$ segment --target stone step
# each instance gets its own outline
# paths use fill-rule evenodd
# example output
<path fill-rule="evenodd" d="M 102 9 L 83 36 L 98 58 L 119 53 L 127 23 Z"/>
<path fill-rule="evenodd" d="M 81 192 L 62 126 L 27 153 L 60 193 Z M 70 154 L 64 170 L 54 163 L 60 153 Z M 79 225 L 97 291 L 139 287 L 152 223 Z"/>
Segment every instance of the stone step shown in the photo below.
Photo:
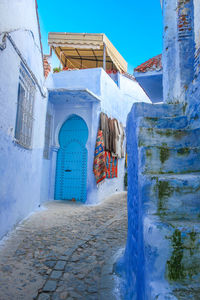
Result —
<path fill-rule="evenodd" d="M 153 104 L 147 103 L 141 102 L 143 103 L 134 103 L 133 107 L 132 108 L 132 113 L 133 113 L 138 117 L 152 117 L 156 118 L 167 117 L 172 117 L 183 116 L 184 114 L 184 105 L 182 104 L 175 104 L 177 105 L 171 104 Z"/>
<path fill-rule="evenodd" d="M 185 128 L 188 124 L 188 121 L 186 116 L 180 116 L 176 117 L 163 117 L 159 118 L 151 117 L 141 117 L 139 121 L 139 126 L 142 127 L 148 128 L 167 129 L 173 129 L 173 128 L 177 129 L 181 129 Z"/>
<path fill-rule="evenodd" d="M 151 128 L 139 127 L 138 139 L 139 147 L 144 146 L 158 146 L 165 147 L 166 145 L 171 148 L 176 148 L 195 147 L 199 147 L 200 145 L 200 128 L 194 129 L 163 129 Z"/>
<path fill-rule="evenodd" d="M 148 275 L 146 279 L 151 287 L 154 287 L 150 291 L 148 299 L 182 299 L 181 292 L 186 296 L 188 292 L 188 299 L 199 299 L 195 297 L 200 291 L 199 283 L 200 277 L 200 223 L 186 222 L 182 221 L 179 223 L 163 223 L 159 217 L 149 215 L 145 217 L 144 226 L 144 245 L 145 257 L 148 257 L 145 267 L 145 273 Z M 175 298 L 169 296 L 174 294 Z"/>
<path fill-rule="evenodd" d="M 193 174 L 169 174 L 159 175 L 161 174 L 153 175 L 140 175 L 140 182 L 142 198 L 142 202 L 144 203 L 144 209 L 152 214 L 156 214 L 163 218 L 163 220 L 198 220 L 200 223 L 200 173 Z"/>
<path fill-rule="evenodd" d="M 161 147 L 160 146 L 140 147 L 141 162 L 140 169 L 143 173 L 151 174 L 178 173 L 189 173 L 200 172 L 200 147 L 190 148 L 192 147 L 178 148 L 170 148 L 166 145 Z"/>

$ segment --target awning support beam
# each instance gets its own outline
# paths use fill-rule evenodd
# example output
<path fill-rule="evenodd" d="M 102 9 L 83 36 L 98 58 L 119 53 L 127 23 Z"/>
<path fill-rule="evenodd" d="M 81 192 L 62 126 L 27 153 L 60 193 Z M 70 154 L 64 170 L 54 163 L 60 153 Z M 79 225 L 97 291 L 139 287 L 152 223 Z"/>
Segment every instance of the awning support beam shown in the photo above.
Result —
<path fill-rule="evenodd" d="M 103 47 L 103 68 L 106 72 L 106 45 L 104 42 Z"/>
<path fill-rule="evenodd" d="M 63 54 L 67 59 L 78 60 L 76 59 L 81 60 L 82 59 L 84 61 L 93 61 L 102 62 L 102 59 L 97 59 L 99 58 L 95 59 L 91 58 L 90 60 L 90 58 L 86 58 L 86 57 L 81 58 L 77 56 L 66 56 L 63 52 Z M 110 60 L 109 61 L 107 60 L 106 60 L 106 63 L 112 63 L 110 64 L 114 63 Z"/>

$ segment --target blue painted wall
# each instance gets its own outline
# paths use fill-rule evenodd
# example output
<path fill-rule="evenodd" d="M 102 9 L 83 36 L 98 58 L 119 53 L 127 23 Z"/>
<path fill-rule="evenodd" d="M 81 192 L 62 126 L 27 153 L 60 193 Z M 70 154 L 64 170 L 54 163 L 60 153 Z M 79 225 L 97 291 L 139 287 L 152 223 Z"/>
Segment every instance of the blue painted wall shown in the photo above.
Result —
<path fill-rule="evenodd" d="M 26 0 L 15 1 L 9 0 L 0 2 L 0 11 L 4 12 L 0 19 L 0 44 L 2 40 L 2 32 L 8 32 L 22 55 L 44 94 L 46 85 L 49 94 L 48 99 L 42 96 L 37 86 L 34 107 L 34 120 L 32 142 L 32 150 L 26 150 L 15 143 L 14 137 L 17 107 L 17 97 L 18 91 L 20 59 L 10 42 L 6 40 L 6 48 L 0 52 L 0 63 L 1 67 L 0 78 L 1 87 L 0 92 L 0 183 L 0 238 L 10 231 L 13 227 L 41 204 L 46 201 L 54 199 L 55 176 L 57 153 L 59 146 L 58 137 L 60 128 L 71 114 L 76 114 L 84 119 L 89 129 L 89 136 L 86 146 L 88 152 L 87 181 L 87 204 L 93 204 L 99 202 L 112 193 L 123 190 L 124 170 L 124 159 L 119 161 L 119 178 L 107 181 L 97 189 L 93 172 L 93 165 L 94 151 L 99 121 L 99 115 L 102 110 L 110 117 L 115 117 L 125 125 L 128 112 L 134 102 L 151 102 L 140 87 L 138 83 L 118 74 L 118 80 L 117 85 L 101 68 L 75 71 L 67 71 L 52 75 L 45 81 L 43 71 L 42 51 L 40 43 L 39 28 L 36 11 L 35 0 L 30 0 L 28 5 Z M 50 160 L 43 158 L 46 111 L 52 116 Z"/>
<path fill-rule="evenodd" d="M 1 67 L 0 78 L 0 82 L 1 86 L 0 91 L 0 151 L 0 238 L 6 234 L 15 225 L 30 213 L 37 208 L 40 203 L 40 189 L 42 174 L 43 146 L 44 144 L 44 130 L 47 100 L 41 96 L 38 87 L 36 90 L 34 109 L 34 121 L 32 142 L 33 146 L 33 150 L 27 150 L 17 145 L 14 140 L 15 125 L 16 119 L 19 76 L 19 69 L 21 61 L 16 52 L 7 39 L 5 49 L 0 52 L 0 63 Z M 21 1 L 1 1 L 0 6 L 1 15 L 0 24 L 1 31 L 8 31 L 32 71 L 37 79 L 41 87 L 44 81 L 42 55 L 41 51 L 36 13 L 34 0 L 29 1 L 29 5 L 27 7 L 27 1 L 23 0 Z"/>
<path fill-rule="evenodd" d="M 126 286 L 124 287 L 125 295 L 125 299 L 138 299 L 138 293 L 141 293 L 141 300 L 144 299 L 144 289 L 145 288 L 141 289 L 141 283 L 144 282 L 144 262 L 142 242 L 143 235 L 141 230 L 142 230 L 141 210 L 140 205 L 141 205 L 138 186 L 139 186 L 138 174 L 139 172 L 138 150 L 137 135 L 136 136 L 137 119 L 134 119 L 136 115 L 132 109 L 132 113 L 129 113 L 127 121 L 126 131 L 127 139 L 127 144 L 128 166 L 127 173 L 128 171 L 128 197 L 127 201 L 128 213 L 128 227 L 127 244 L 125 253 L 124 258 L 126 277 Z"/>
<path fill-rule="evenodd" d="M 164 32 L 163 74 L 164 92 L 164 101 L 171 104 L 154 105 L 142 104 L 134 104 L 128 116 L 127 127 L 128 175 L 128 236 L 125 254 L 119 263 L 118 268 L 127 279 L 124 287 L 125 299 L 194 299 L 199 296 L 200 261 L 199 256 L 200 226 L 199 221 L 200 161 L 199 152 L 200 142 L 199 138 L 200 124 L 200 74 L 200 43 L 200 22 L 198 16 L 200 9 L 199 1 L 194 1 L 194 15 L 193 11 L 193 1 L 177 1 L 163 0 Z M 195 236 L 194 240 L 190 237 Z"/>
<path fill-rule="evenodd" d="M 186 93 L 194 77 L 194 55 L 195 51 L 194 30 L 194 23 L 193 0 L 187 1 L 173 1 L 163 0 L 163 52 L 162 56 L 163 72 L 163 90 L 164 102 L 170 103 L 185 102 L 186 100 Z"/>
<path fill-rule="evenodd" d="M 193 81 L 190 85 L 188 90 L 187 91 L 187 103 L 188 103 L 186 112 L 189 117 L 190 121 L 190 126 L 193 128 L 199 128 L 200 124 L 200 90 L 199 85 L 200 87 L 200 33 L 200 22 L 199 18 L 200 8 L 200 4 L 198 0 L 194 0 L 194 31 L 195 47 L 194 74 L 194 79 Z"/>
<path fill-rule="evenodd" d="M 152 103 L 156 103 L 163 102 L 163 87 L 162 83 L 163 79 L 162 72 L 158 72 L 154 71 L 155 72 L 148 72 L 143 74 L 137 73 L 134 74 L 138 82 L 142 87 L 145 91 L 149 97 L 151 99 Z"/>

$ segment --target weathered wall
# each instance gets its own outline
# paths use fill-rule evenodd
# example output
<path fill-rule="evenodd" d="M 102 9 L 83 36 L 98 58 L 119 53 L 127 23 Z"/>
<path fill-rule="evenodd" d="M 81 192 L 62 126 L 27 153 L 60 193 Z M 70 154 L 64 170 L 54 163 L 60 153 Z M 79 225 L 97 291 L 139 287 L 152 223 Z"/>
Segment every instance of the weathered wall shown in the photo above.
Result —
<path fill-rule="evenodd" d="M 199 86 L 200 82 L 200 24 L 199 17 L 200 9 L 200 5 L 199 1 L 194 0 L 194 23 L 195 43 L 195 51 L 194 78 L 193 82 L 191 82 L 190 86 L 187 92 L 187 102 L 188 104 L 187 109 L 187 113 L 188 117 L 190 120 L 190 127 L 195 128 L 199 128 L 200 126 L 200 104 L 199 100 L 200 96 L 200 90 Z"/>
<path fill-rule="evenodd" d="M 190 84 L 194 77 L 194 54 L 195 50 L 194 35 L 193 0 L 175 0 L 173 1 L 163 0 L 163 54 L 162 58 L 163 68 L 163 83 L 164 101 L 169 103 L 186 102 L 187 100 L 186 94 Z"/>
<path fill-rule="evenodd" d="M 40 189 L 44 134 L 44 126 L 47 100 L 41 96 L 40 90 L 36 87 L 36 91 L 34 107 L 34 119 L 32 143 L 32 150 L 26 150 L 15 143 L 14 139 L 17 105 L 19 75 L 20 59 L 9 40 L 6 40 L 6 48 L 0 52 L 0 63 L 1 67 L 0 78 L 1 85 L 0 94 L 0 143 L 1 147 L 0 160 L 0 238 L 4 235 L 17 223 L 25 217 L 39 205 L 40 201 Z M 19 49 L 30 68 L 41 86 L 44 80 L 43 73 L 43 65 L 39 37 L 37 19 L 34 0 L 30 0 L 28 6 L 26 0 L 22 1 L 1 1 L 0 6 L 1 15 L 0 22 L 0 26 L 1 32 L 11 32 L 10 35 Z"/>
<path fill-rule="evenodd" d="M 199 19 L 200 7 L 200 2 L 197 0 L 175 0 L 173 1 L 163 0 L 163 70 L 163 77 L 164 99 L 165 102 L 174 103 L 181 102 L 185 103 L 185 111 L 190 121 L 190 126 L 193 128 L 199 128 L 200 108 L 199 102 L 200 92 L 199 86 L 200 78 L 200 23 Z"/>
<path fill-rule="evenodd" d="M 176 11 L 177 1 L 171 1 L 163 0 L 163 52 L 162 56 L 163 74 L 163 94 L 164 102 L 172 102 L 174 98 L 178 100 L 180 93 L 180 84 L 179 65 L 179 61 L 177 53 L 178 52 L 177 35 L 177 16 Z"/>
<path fill-rule="evenodd" d="M 194 62 L 195 48 L 194 25 L 194 13 L 193 0 L 178 0 L 178 5 L 177 10 L 178 16 L 178 45 L 179 65 L 181 94 L 180 97 L 180 101 L 185 102 L 187 101 L 186 93 L 188 89 L 190 84 L 194 78 Z"/>
<path fill-rule="evenodd" d="M 163 0 L 164 32 L 164 56 L 163 66 L 164 100 L 172 105 L 163 104 L 159 106 L 144 104 L 134 104 L 128 116 L 127 127 L 128 175 L 128 235 L 125 255 L 122 261 L 120 272 L 125 267 L 127 280 L 124 290 L 127 299 L 198 299 L 200 274 L 199 243 L 200 232 L 199 217 L 200 165 L 199 146 L 200 116 L 199 59 L 199 19 L 200 1 L 194 1 L 194 15 L 193 11 L 193 1 L 189 0 L 172 1 L 168 0 Z M 196 60 L 194 65 L 195 50 L 194 41 L 196 42 Z M 182 102 L 182 104 L 174 105 L 177 102 Z"/>
<path fill-rule="evenodd" d="M 195 37 L 196 50 L 198 50 L 200 47 L 200 22 L 199 18 L 200 12 L 200 4 L 198 0 L 193 0 L 194 2 L 194 21 Z"/>
<path fill-rule="evenodd" d="M 127 138 L 127 144 L 128 166 L 128 197 L 127 201 L 128 213 L 128 227 L 127 242 L 126 249 L 124 257 L 125 261 L 122 262 L 122 270 L 125 266 L 126 287 L 123 287 L 125 295 L 125 299 L 138 299 L 136 295 L 140 294 L 142 299 L 144 299 L 144 288 L 141 288 L 141 285 L 144 281 L 144 262 L 142 242 L 143 237 L 142 230 L 141 209 L 141 205 L 138 186 L 139 186 L 138 175 L 139 170 L 138 159 L 138 146 L 136 133 L 137 121 L 135 117 L 134 113 L 129 113 L 127 120 L 126 132 Z"/>
<path fill-rule="evenodd" d="M 133 105 L 132 109 L 128 116 L 127 125 L 128 181 L 128 235 L 125 255 L 121 263 L 120 271 L 126 271 L 126 284 L 124 288 L 125 299 L 180 299 L 181 295 L 185 299 L 194 299 L 199 293 L 200 262 L 199 257 L 199 238 L 200 234 L 199 217 L 200 166 L 199 145 L 199 128 L 195 129 L 188 128 L 187 118 L 184 114 L 184 106 L 178 105 L 153 105 L 139 103 Z"/>

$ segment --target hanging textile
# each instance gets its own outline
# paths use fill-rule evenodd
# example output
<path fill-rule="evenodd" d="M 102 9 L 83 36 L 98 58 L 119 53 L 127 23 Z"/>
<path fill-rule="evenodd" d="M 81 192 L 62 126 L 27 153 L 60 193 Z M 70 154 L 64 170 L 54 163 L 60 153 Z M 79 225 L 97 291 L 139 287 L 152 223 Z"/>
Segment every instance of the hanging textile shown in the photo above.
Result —
<path fill-rule="evenodd" d="M 101 112 L 100 117 L 100 130 L 102 130 L 103 134 L 104 141 L 105 151 L 109 151 L 109 143 L 110 137 L 109 130 L 108 121 L 108 117 L 105 113 Z"/>
<path fill-rule="evenodd" d="M 102 131 L 104 140 L 105 151 L 107 151 L 111 152 L 113 156 L 115 156 L 119 158 L 123 158 L 124 156 L 124 151 L 123 144 L 125 135 L 122 123 L 119 123 L 117 119 L 113 119 L 109 118 L 108 117 L 105 113 L 101 112 L 100 117 L 100 125 L 99 129 Z"/>
<path fill-rule="evenodd" d="M 105 113 L 101 112 L 100 117 L 99 131 L 98 132 L 96 142 L 93 169 L 97 184 L 102 182 L 107 178 L 114 178 L 118 176 L 118 159 L 125 157 L 124 145 L 123 147 L 125 135 L 124 131 L 123 124 L 118 122 L 118 120 L 109 118 Z"/>
<path fill-rule="evenodd" d="M 120 158 L 121 154 L 121 145 L 120 130 L 118 121 L 115 118 L 113 121 L 114 125 L 114 129 L 113 146 L 113 151 L 112 155 L 117 157 Z"/>
<path fill-rule="evenodd" d="M 106 163 L 106 178 L 114 178 L 118 176 L 118 161 L 117 157 L 113 157 L 110 152 L 106 151 L 105 153 Z"/>
<path fill-rule="evenodd" d="M 124 142 L 125 135 L 123 125 L 120 121 L 119 127 L 120 131 L 120 153 L 121 151 L 119 158 L 123 158 L 125 157 L 124 144 L 123 146 Z"/>
<path fill-rule="evenodd" d="M 106 177 L 106 165 L 105 154 L 104 145 L 103 132 L 100 130 L 99 129 L 97 136 L 95 150 L 94 158 L 93 171 L 96 179 L 96 183 L 99 184 L 99 183 L 104 181 Z"/>
<path fill-rule="evenodd" d="M 109 141 L 109 152 L 113 152 L 113 153 L 115 152 L 114 147 L 115 130 L 114 124 L 114 120 L 110 118 L 108 119 L 109 133 L 110 138 Z"/>
<path fill-rule="evenodd" d="M 125 161 L 125 167 L 127 170 L 127 154 L 126 152 Z"/>

